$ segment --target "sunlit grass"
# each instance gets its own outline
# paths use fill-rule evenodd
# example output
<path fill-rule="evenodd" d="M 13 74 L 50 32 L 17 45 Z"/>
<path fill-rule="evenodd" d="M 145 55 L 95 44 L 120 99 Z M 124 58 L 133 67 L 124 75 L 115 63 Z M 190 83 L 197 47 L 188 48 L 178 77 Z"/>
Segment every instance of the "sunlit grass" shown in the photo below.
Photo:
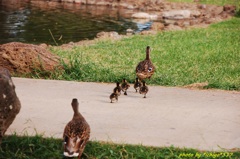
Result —
<path fill-rule="evenodd" d="M 232 152 L 223 150 L 218 152 L 201 151 L 193 149 L 189 149 L 183 148 L 184 149 L 177 148 L 173 146 L 169 147 L 148 147 L 140 145 L 118 144 L 102 142 L 90 141 L 86 146 L 85 150 L 82 156 L 83 159 L 146 159 L 180 159 L 193 158 L 208 159 L 218 155 L 218 159 L 225 158 L 234 159 L 238 159 L 240 156 L 240 152 L 238 151 Z M 43 138 L 40 134 L 32 137 L 28 136 L 22 136 L 12 135 L 4 137 L 2 144 L 0 148 L 0 158 L 3 159 L 60 159 L 64 158 L 62 154 L 63 154 L 62 141 L 61 139 L 47 138 Z"/>
<path fill-rule="evenodd" d="M 100 82 L 115 82 L 125 78 L 132 83 L 135 78 L 135 68 L 138 62 L 145 58 L 145 48 L 149 45 L 152 49 L 151 58 L 157 69 L 151 80 L 147 84 L 169 86 L 182 86 L 194 83 L 205 82 L 209 83 L 208 87 L 229 90 L 240 90 L 240 33 L 240 18 L 236 18 L 213 25 L 206 29 L 194 29 L 183 31 L 178 31 L 160 32 L 156 35 L 146 36 L 137 35 L 132 37 L 116 41 L 100 41 L 93 45 L 85 46 L 78 46 L 71 50 L 54 49 L 51 51 L 65 59 L 68 59 L 69 63 L 63 62 L 64 72 L 51 72 L 47 78 L 64 80 L 68 80 Z M 42 72 L 41 73 L 32 76 L 41 78 Z"/>
<path fill-rule="evenodd" d="M 182 86 L 194 83 L 207 82 L 210 84 L 205 88 L 215 88 L 229 90 L 240 90 L 240 34 L 240 17 L 235 17 L 230 20 L 211 25 L 207 28 L 195 29 L 180 31 L 176 31 L 160 32 L 156 35 L 141 36 L 137 35 L 120 40 L 114 41 L 108 40 L 96 42 L 95 44 L 86 46 L 78 46 L 70 50 L 52 49 L 52 52 L 67 60 L 61 62 L 65 71 L 44 72 L 40 71 L 30 75 L 31 77 L 40 78 L 46 78 L 62 80 L 70 80 L 92 82 L 114 82 L 119 81 L 125 78 L 132 83 L 135 78 L 135 68 L 138 62 L 145 58 L 145 48 L 149 45 L 152 49 L 151 57 L 153 62 L 157 69 L 151 80 L 147 84 L 169 86 Z M 201 3 L 223 4 L 238 4 L 240 1 L 232 0 L 200 0 Z M 191 0 L 170 0 L 175 1 L 183 2 Z"/>
<path fill-rule="evenodd" d="M 219 5 L 221 6 L 229 4 L 230 5 L 236 5 L 239 9 L 240 3 L 240 1 L 238 0 L 199 0 L 198 3 L 206 4 L 210 4 Z M 194 0 L 169 0 L 167 1 L 174 2 L 195 2 Z"/>

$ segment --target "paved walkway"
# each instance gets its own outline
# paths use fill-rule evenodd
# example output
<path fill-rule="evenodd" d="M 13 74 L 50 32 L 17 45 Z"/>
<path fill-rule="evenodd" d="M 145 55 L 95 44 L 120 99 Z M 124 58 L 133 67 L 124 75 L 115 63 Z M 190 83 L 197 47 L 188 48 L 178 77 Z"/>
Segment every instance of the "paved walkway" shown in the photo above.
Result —
<path fill-rule="evenodd" d="M 58 138 L 62 137 L 63 130 L 67 122 L 72 118 L 73 112 L 71 106 L 71 102 L 72 98 L 78 98 L 81 112 L 91 126 L 91 140 L 97 140 L 124 143 L 139 144 L 157 146 L 169 146 L 194 148 L 202 150 L 221 150 L 221 148 L 231 149 L 236 147 L 240 148 L 240 92 L 233 92 L 214 90 L 193 90 L 182 88 L 178 88 L 155 86 L 149 86 L 150 90 L 146 99 L 134 90 L 132 84 L 128 92 L 128 96 L 120 95 L 118 103 L 110 103 L 109 96 L 116 84 L 75 82 L 46 80 L 27 79 L 21 78 L 12 78 L 16 86 L 16 91 L 22 105 L 21 111 L 7 132 L 9 134 L 16 132 L 20 134 L 28 133 L 30 135 L 35 135 L 35 133 L 43 133 L 47 136 L 52 136 Z"/>

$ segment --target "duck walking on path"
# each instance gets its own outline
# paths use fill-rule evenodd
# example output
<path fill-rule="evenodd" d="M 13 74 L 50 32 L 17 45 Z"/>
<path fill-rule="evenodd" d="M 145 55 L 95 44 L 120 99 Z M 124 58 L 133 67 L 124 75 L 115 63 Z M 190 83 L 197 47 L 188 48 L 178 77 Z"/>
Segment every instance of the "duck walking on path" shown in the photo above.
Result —
<path fill-rule="evenodd" d="M 142 85 L 141 81 L 137 78 L 136 79 L 134 83 L 134 88 L 136 91 L 137 92 L 140 88 Z"/>
<path fill-rule="evenodd" d="M 118 89 L 114 89 L 113 91 L 114 91 L 110 96 L 110 97 L 111 102 L 109 103 L 113 103 L 113 101 L 118 101 L 118 95 L 119 97 Z M 120 91 L 121 91 L 121 90 L 120 89 Z"/>
<path fill-rule="evenodd" d="M 115 91 L 118 95 L 119 97 L 121 95 L 121 91 L 122 89 L 119 82 L 118 83 L 117 81 L 116 86 L 113 90 L 114 93 Z"/>
<path fill-rule="evenodd" d="M 143 81 L 143 86 L 140 87 L 139 93 L 144 95 L 143 99 L 144 98 L 146 98 L 146 94 L 147 94 L 149 90 L 147 86 L 146 85 L 145 81 Z"/>
<path fill-rule="evenodd" d="M 72 120 L 67 124 L 64 130 L 63 136 L 64 144 L 64 156 L 69 157 L 78 157 L 78 159 L 80 159 L 80 158 L 89 139 L 90 135 L 90 127 L 86 120 L 85 119 L 81 114 L 78 109 L 79 105 L 78 101 L 75 97 L 72 101 L 72 106 L 74 113 Z"/>
<path fill-rule="evenodd" d="M 154 73 L 155 69 L 155 67 L 152 62 L 150 58 L 150 46 L 147 46 L 146 49 L 146 56 L 145 60 L 142 61 L 138 63 L 137 67 L 136 68 L 136 74 L 139 79 L 142 80 L 146 79 L 147 77 L 149 80 Z"/>
<path fill-rule="evenodd" d="M 122 90 L 124 93 L 124 95 L 127 95 L 127 90 L 130 86 L 126 80 L 127 79 L 123 79 L 121 86 Z"/>

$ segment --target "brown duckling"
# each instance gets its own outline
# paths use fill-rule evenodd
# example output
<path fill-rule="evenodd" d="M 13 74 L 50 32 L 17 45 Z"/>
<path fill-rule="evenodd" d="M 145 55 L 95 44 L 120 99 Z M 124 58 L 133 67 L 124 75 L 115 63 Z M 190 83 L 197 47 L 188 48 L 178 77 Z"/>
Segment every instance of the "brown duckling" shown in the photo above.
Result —
<path fill-rule="evenodd" d="M 127 90 L 130 86 L 126 80 L 127 79 L 123 79 L 121 86 L 122 90 L 124 93 L 124 95 L 127 95 Z"/>
<path fill-rule="evenodd" d="M 142 98 L 146 98 L 146 94 L 147 94 L 149 89 L 148 88 L 146 85 L 145 81 L 143 81 L 143 85 L 140 87 L 139 92 L 140 94 L 144 94 L 144 97 Z"/>
<path fill-rule="evenodd" d="M 148 45 L 146 48 L 146 59 L 140 62 L 139 63 L 136 68 L 136 74 L 139 79 L 142 80 L 148 78 L 149 80 L 154 73 L 155 69 L 155 67 L 151 61 L 150 56 L 150 48 Z"/>
<path fill-rule="evenodd" d="M 72 101 L 72 106 L 74 113 L 72 120 L 67 124 L 64 130 L 63 136 L 64 142 L 64 156 L 69 157 L 78 157 L 78 159 L 80 159 L 81 156 L 84 150 L 85 146 L 89 139 L 90 135 L 90 127 L 85 119 L 81 114 L 78 109 L 79 105 L 78 101 L 75 97 Z"/>
<path fill-rule="evenodd" d="M 113 92 L 117 92 L 116 91 L 118 92 L 118 96 L 122 95 L 121 94 L 121 91 L 122 89 L 119 82 L 118 83 L 117 81 L 116 86 L 113 90 Z"/>
<path fill-rule="evenodd" d="M 115 89 L 112 91 L 114 91 L 110 96 L 110 98 L 111 102 L 109 103 L 113 103 L 113 101 L 118 101 L 118 95 L 119 97 L 118 93 L 119 95 L 118 90 L 119 89 Z"/>
<path fill-rule="evenodd" d="M 134 88 L 136 91 L 137 92 L 140 88 L 142 85 L 141 81 L 137 78 L 136 79 L 134 83 Z"/>

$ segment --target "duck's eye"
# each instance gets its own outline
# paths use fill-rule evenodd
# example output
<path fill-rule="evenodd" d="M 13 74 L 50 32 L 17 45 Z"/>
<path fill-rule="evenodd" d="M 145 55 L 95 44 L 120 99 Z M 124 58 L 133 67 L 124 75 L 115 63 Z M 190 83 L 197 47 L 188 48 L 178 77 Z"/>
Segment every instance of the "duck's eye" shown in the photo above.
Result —
<path fill-rule="evenodd" d="M 152 68 L 150 66 L 148 69 L 148 72 L 151 72 L 152 70 Z"/>

